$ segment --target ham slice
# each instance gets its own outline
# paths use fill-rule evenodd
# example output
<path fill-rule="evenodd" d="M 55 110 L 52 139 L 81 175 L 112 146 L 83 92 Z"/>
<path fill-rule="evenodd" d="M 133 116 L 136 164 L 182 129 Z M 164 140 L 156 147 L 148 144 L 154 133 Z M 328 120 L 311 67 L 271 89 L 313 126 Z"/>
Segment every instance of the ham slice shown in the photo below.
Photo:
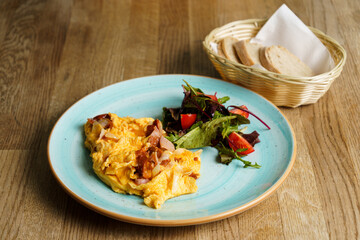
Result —
<path fill-rule="evenodd" d="M 164 132 L 163 131 L 163 129 L 161 121 L 158 119 L 156 119 L 153 124 L 154 125 L 159 129 L 160 133 Z"/>
<path fill-rule="evenodd" d="M 161 136 L 160 139 L 160 148 L 163 149 L 171 151 L 174 151 L 175 149 L 175 148 L 172 142 L 167 139 L 163 136 Z"/>
<path fill-rule="evenodd" d="M 140 179 L 136 179 L 134 180 L 135 184 L 139 185 L 143 184 L 147 184 L 145 183 L 149 182 L 149 179 L 139 178 Z"/>
<path fill-rule="evenodd" d="M 158 128 L 155 126 L 153 130 L 149 136 L 148 141 L 152 146 L 158 146 L 160 139 L 162 136 Z"/>
<path fill-rule="evenodd" d="M 89 123 L 94 124 L 96 122 L 97 122 L 105 129 L 113 127 L 113 124 L 111 118 L 109 114 L 100 114 L 102 115 L 98 115 L 93 118 L 90 119 L 89 117 L 88 121 Z"/>
<path fill-rule="evenodd" d="M 155 175 L 159 173 L 158 168 L 153 175 L 154 168 L 160 164 L 165 167 L 171 161 L 164 156 L 161 160 L 158 159 L 162 157 L 163 152 L 167 150 L 172 152 L 176 150 L 172 142 L 165 138 L 163 134 L 164 134 L 161 121 L 157 119 L 151 125 L 147 126 L 146 131 L 147 140 L 150 146 L 144 147 L 136 152 L 137 164 L 136 171 L 140 176 L 140 178 L 149 179 Z"/>
<path fill-rule="evenodd" d="M 137 172 L 141 175 L 139 176 L 146 179 L 151 178 L 152 174 L 152 170 L 151 165 L 149 153 L 148 153 L 144 147 L 136 152 L 138 166 L 136 168 Z"/>

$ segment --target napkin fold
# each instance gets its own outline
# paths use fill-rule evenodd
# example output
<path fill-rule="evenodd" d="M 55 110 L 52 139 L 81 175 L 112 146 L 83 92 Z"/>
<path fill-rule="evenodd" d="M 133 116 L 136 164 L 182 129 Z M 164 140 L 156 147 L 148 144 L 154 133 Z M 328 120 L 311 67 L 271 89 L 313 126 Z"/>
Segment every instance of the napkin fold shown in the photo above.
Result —
<path fill-rule="evenodd" d="M 253 39 L 249 41 L 261 44 L 265 46 L 280 45 L 286 48 L 310 67 L 316 75 L 330 71 L 335 65 L 333 60 L 328 50 L 316 36 L 285 4 L 283 4 L 268 20 Z"/>

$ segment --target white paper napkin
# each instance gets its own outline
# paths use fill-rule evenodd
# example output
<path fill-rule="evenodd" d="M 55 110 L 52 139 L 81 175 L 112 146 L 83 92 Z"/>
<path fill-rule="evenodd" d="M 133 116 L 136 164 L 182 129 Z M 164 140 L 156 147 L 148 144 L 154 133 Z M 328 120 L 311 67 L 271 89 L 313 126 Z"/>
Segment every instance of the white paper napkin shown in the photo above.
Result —
<path fill-rule="evenodd" d="M 213 51 L 217 54 L 218 54 L 218 44 L 214 42 L 210 42 L 210 45 Z"/>
<path fill-rule="evenodd" d="M 330 71 L 334 66 L 334 62 L 328 50 L 322 43 L 302 21 L 284 4 L 271 16 L 271 17 L 261 29 L 255 37 L 250 41 L 259 43 L 265 46 L 280 45 L 286 48 L 310 67 L 316 75 Z"/>

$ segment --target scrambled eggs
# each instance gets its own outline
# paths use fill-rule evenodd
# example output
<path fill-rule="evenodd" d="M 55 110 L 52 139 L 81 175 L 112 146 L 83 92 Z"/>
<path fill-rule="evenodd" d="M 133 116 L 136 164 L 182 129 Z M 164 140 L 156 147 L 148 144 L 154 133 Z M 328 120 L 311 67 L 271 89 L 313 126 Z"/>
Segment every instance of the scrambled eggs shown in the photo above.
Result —
<path fill-rule="evenodd" d="M 86 137 L 85 146 L 90 150 L 93 163 L 93 169 L 99 178 L 116 192 L 120 193 L 135 194 L 143 197 L 146 205 L 153 208 L 159 208 L 167 199 L 184 194 L 193 193 L 197 191 L 196 180 L 200 175 L 200 166 L 201 162 L 200 158 L 201 150 L 194 153 L 185 149 L 175 149 L 171 142 L 164 138 L 165 134 L 160 121 L 149 118 L 143 118 L 137 119 L 129 117 L 120 118 L 115 114 L 110 113 L 97 116 L 88 120 L 84 127 Z"/>

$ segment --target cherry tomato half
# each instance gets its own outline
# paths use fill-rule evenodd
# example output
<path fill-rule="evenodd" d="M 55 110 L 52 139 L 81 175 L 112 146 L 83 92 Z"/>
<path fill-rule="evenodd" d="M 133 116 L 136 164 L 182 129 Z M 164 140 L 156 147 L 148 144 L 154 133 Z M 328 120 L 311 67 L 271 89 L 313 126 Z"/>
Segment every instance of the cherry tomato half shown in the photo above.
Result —
<path fill-rule="evenodd" d="M 185 130 L 189 128 L 195 123 L 197 116 L 197 114 L 181 114 L 181 125 L 183 130 Z"/>
<path fill-rule="evenodd" d="M 239 109 L 235 108 L 231 110 L 228 112 L 232 112 L 230 113 L 241 115 L 245 117 L 246 118 L 250 117 L 249 116 L 249 113 L 246 112 L 241 110 L 242 109 Z M 246 110 L 248 110 L 248 108 L 244 105 L 240 106 L 240 108 L 242 108 Z"/>
<path fill-rule="evenodd" d="M 239 149 L 247 149 L 239 153 L 242 155 L 246 155 L 251 153 L 255 151 L 252 145 L 245 139 L 240 135 L 235 132 L 232 132 L 229 136 L 228 142 L 230 147 L 235 151 L 236 151 Z"/>

